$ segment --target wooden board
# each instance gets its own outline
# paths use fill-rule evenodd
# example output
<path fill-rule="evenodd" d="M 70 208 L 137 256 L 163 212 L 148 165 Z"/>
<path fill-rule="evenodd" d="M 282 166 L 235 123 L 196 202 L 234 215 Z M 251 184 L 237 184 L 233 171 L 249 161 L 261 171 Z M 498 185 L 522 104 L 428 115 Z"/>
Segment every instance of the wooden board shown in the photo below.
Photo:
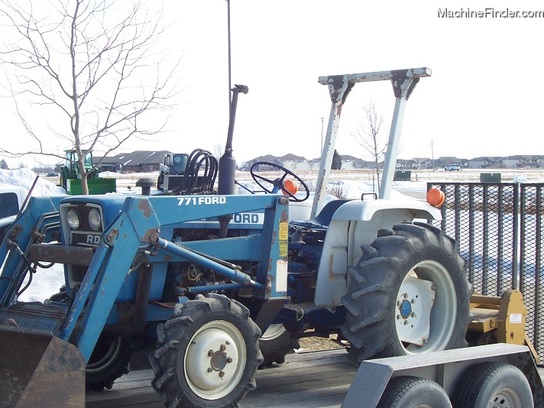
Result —
<path fill-rule="evenodd" d="M 288 355 L 284 364 L 275 366 L 258 371 L 256 376 L 257 386 L 256 390 L 250 392 L 240 404 L 240 408 L 336 408 L 340 407 L 356 373 L 356 369 L 348 362 L 347 352 L 343 349 L 307 352 Z M 117 380 L 112 389 L 101 392 L 92 392 L 86 395 L 86 408 L 116 408 L 125 407 L 148 408 L 163 408 L 164 404 L 159 395 L 155 393 L 150 384 L 153 377 L 153 370 L 139 370 L 130 373 Z M 539 375 L 544 378 L 544 368 L 539 367 Z"/>
<path fill-rule="evenodd" d="M 284 364 L 275 366 L 258 371 L 256 379 L 257 383 L 257 389 L 250 392 L 240 404 L 242 408 L 283 408 L 287 407 L 308 408 L 325 408 L 340 407 L 340 406 L 357 370 L 348 362 L 346 351 L 342 349 L 288 355 Z M 150 384 L 153 377 L 153 370 L 141 370 L 132 372 L 116 381 L 112 389 L 101 392 L 90 392 L 86 397 L 86 408 L 93 408 L 135 407 L 142 408 L 163 408 L 164 404 L 159 395 L 155 393 Z"/>

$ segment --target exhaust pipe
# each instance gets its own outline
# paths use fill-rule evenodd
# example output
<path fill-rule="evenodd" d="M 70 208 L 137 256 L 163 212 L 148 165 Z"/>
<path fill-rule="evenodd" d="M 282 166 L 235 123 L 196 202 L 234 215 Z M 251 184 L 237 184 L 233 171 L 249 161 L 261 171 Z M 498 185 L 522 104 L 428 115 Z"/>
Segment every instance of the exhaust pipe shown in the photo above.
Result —
<path fill-rule="evenodd" d="M 236 85 L 232 90 L 232 97 L 229 111 L 230 113 L 228 133 L 225 151 L 219 161 L 218 193 L 220 195 L 232 195 L 235 191 L 235 180 L 236 162 L 233 155 L 232 142 L 237 106 L 238 96 L 240 92 L 244 94 L 248 94 L 248 87 L 244 85 Z"/>
<path fill-rule="evenodd" d="M 235 181 L 236 161 L 233 155 L 232 142 L 237 105 L 238 97 L 238 93 L 248 94 L 248 87 L 244 85 L 236 85 L 232 90 L 232 97 L 229 112 L 230 112 L 229 125 L 226 144 L 225 151 L 219 161 L 218 194 L 221 195 L 231 195 L 235 193 Z M 232 215 L 225 215 L 218 218 L 220 225 L 219 237 L 223 238 L 227 236 L 228 228 Z"/>

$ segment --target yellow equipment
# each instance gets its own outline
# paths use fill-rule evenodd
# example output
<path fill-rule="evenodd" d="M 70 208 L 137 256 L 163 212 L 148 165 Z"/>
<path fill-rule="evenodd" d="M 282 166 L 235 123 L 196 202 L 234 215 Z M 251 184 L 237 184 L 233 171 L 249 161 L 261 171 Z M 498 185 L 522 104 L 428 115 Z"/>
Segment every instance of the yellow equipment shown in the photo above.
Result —
<path fill-rule="evenodd" d="M 503 293 L 501 297 L 486 296 L 476 294 L 471 297 L 471 312 L 473 319 L 469 325 L 467 335 L 470 345 L 479 345 L 493 343 L 504 343 L 521 345 L 525 345 L 529 347 L 537 364 L 539 364 L 539 359 L 537 354 L 525 331 L 527 310 L 524 302 L 522 293 L 518 290 L 508 290 Z"/>

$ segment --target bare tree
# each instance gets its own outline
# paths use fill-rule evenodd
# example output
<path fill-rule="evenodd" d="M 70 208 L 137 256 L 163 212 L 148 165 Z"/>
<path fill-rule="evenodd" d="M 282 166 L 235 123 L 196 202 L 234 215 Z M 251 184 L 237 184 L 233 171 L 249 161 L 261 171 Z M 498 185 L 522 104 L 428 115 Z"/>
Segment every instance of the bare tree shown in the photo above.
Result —
<path fill-rule="evenodd" d="M 0 23 L 4 32 L 0 58 L 6 78 L 5 89 L 14 102 L 15 111 L 22 123 L 29 139 L 22 151 L 14 151 L 3 146 L 0 151 L 13 158 L 33 154 L 63 158 L 58 149 L 59 145 L 76 151 L 84 194 L 88 194 L 87 175 L 84 169 L 84 152 L 99 149 L 107 154 L 116 149 L 132 137 L 147 139 L 161 130 L 166 122 L 176 86 L 174 78 L 178 62 L 167 61 L 167 52 L 159 52 L 159 39 L 166 29 L 158 24 L 161 19 L 160 10 L 154 14 L 138 0 L 131 2 L 116 2 L 112 0 L 51 0 L 47 2 L 12 0 L 0 0 Z"/>
<path fill-rule="evenodd" d="M 216 144 L 214 144 L 213 147 L 212 152 L 214 157 L 218 160 L 220 159 L 224 152 L 224 146 L 218 143 Z"/>
<path fill-rule="evenodd" d="M 375 104 L 371 101 L 368 106 L 363 106 L 363 117 L 352 134 L 356 142 L 363 147 L 366 152 L 370 155 L 374 163 L 377 183 L 377 189 L 379 189 L 380 183 L 380 160 L 387 148 L 387 142 L 383 140 L 381 130 L 383 123 L 383 117 L 377 112 Z"/>

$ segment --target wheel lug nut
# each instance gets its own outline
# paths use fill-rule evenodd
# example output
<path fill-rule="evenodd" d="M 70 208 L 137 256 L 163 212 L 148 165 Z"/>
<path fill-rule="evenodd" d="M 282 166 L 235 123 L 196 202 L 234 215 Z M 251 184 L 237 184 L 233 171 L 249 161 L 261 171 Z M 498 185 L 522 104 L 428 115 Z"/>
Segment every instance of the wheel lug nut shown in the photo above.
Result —
<path fill-rule="evenodd" d="M 213 350 L 209 350 L 207 354 L 209 356 L 207 357 L 212 357 L 214 354 Z"/>
<path fill-rule="evenodd" d="M 213 370 L 213 368 L 212 367 L 208 367 L 207 372 L 211 373 Z"/>
<path fill-rule="evenodd" d="M 221 351 L 225 351 L 226 349 L 226 345 L 222 344 L 221 343 L 220 349 Z"/>
<path fill-rule="evenodd" d="M 219 377 L 222 378 L 223 378 L 225 374 L 222 370 L 220 373 L 219 371 Z"/>
<path fill-rule="evenodd" d="M 228 363 L 232 363 L 233 359 L 230 357 L 228 357 L 226 361 Z"/>

